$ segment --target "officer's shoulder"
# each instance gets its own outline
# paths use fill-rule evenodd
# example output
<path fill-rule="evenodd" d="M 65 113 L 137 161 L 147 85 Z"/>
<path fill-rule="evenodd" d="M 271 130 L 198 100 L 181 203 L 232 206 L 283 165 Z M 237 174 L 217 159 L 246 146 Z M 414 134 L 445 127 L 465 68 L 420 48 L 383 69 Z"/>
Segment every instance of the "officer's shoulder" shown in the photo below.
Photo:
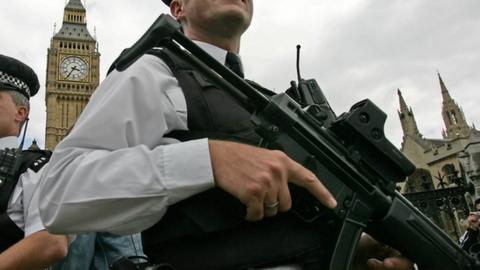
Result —
<path fill-rule="evenodd" d="M 164 65 L 166 61 L 170 60 L 171 56 L 169 55 L 173 54 L 166 49 L 167 48 L 161 47 L 155 47 L 145 52 L 140 58 L 142 61 L 156 65 L 161 64 L 159 65 Z"/>
<path fill-rule="evenodd" d="M 126 69 L 122 73 L 123 73 L 122 78 L 137 77 L 142 77 L 146 76 L 147 77 L 156 76 L 160 72 L 168 71 L 168 66 L 165 62 L 163 58 L 159 57 L 157 55 L 149 53 L 150 51 L 140 56 L 136 61 L 135 61 Z"/>
<path fill-rule="evenodd" d="M 149 50 L 144 54 L 147 56 L 153 56 L 160 60 L 169 64 L 169 62 L 173 62 L 175 63 L 182 62 L 181 57 L 176 54 L 168 49 L 164 47 L 156 47 Z"/>

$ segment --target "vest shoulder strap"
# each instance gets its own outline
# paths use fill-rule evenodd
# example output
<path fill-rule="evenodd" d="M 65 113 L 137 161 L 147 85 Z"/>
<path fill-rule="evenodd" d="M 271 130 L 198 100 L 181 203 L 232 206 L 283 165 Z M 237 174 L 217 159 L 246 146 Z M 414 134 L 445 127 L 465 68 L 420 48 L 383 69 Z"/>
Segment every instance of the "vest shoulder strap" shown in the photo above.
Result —
<path fill-rule="evenodd" d="M 172 52 L 166 48 L 160 48 L 158 49 L 153 49 L 148 51 L 147 54 L 154 55 L 162 59 L 167 64 L 177 78 L 178 70 L 193 70 L 190 64 L 186 62 Z M 254 88 L 264 94 L 264 95 L 271 96 L 275 95 L 276 93 L 262 86 L 256 82 L 251 80 L 246 79 L 245 81 L 249 84 Z M 200 84 L 205 84 L 212 85 L 207 79 L 202 76 L 199 78 L 197 78 Z M 206 86 L 208 85 L 201 85 Z M 197 75 L 199 74 L 194 74 Z"/>
<path fill-rule="evenodd" d="M 22 152 L 22 162 L 19 171 L 20 175 L 28 170 L 26 169 L 30 169 L 36 172 L 38 172 L 49 160 L 52 154 L 52 152 L 47 150 L 25 150 L 23 151 Z"/>
<path fill-rule="evenodd" d="M 51 151 L 41 150 L 23 150 L 20 159 L 21 159 L 20 164 L 13 176 L 13 179 L 10 179 L 3 184 L 0 188 L 0 213 L 4 213 L 7 209 L 9 199 L 21 175 L 29 169 L 37 172 L 48 162 L 51 155 Z"/>
<path fill-rule="evenodd" d="M 180 70 L 193 70 L 192 66 L 191 65 L 184 61 L 174 53 L 169 50 L 170 49 L 163 47 L 159 47 L 161 48 L 155 48 L 147 51 L 146 54 L 148 54 L 156 56 L 163 60 L 172 71 L 173 72 L 176 77 L 177 75 L 177 71 Z"/>

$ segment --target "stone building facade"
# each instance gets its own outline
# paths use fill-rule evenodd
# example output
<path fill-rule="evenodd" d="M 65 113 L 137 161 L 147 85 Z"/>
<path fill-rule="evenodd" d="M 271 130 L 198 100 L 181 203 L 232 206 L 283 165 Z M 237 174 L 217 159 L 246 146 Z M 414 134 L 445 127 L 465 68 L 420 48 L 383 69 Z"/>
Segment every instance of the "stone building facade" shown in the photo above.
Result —
<path fill-rule="evenodd" d="M 440 74 L 438 74 L 441 92 L 443 100 L 442 105 L 442 115 L 445 127 L 442 133 L 442 138 L 425 138 L 419 131 L 413 111 L 405 101 L 400 90 L 398 90 L 400 105 L 399 115 L 404 135 L 401 150 L 417 167 L 416 171 L 406 180 L 402 187 L 402 192 L 418 207 L 454 238 L 458 238 L 464 229 L 461 222 L 468 215 L 474 198 L 480 197 L 480 181 L 479 177 L 480 155 L 480 132 L 473 126 L 468 125 L 461 107 L 452 98 Z"/>

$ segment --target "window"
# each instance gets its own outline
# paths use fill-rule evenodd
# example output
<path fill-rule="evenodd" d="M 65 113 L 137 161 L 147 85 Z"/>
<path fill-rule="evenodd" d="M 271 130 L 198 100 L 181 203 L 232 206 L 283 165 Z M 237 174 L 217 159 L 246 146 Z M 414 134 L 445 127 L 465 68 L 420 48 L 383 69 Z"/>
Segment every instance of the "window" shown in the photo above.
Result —
<path fill-rule="evenodd" d="M 447 164 L 443 166 L 442 169 L 443 174 L 447 177 L 449 184 L 453 183 L 457 183 L 459 179 L 458 178 L 458 172 L 453 164 Z"/>

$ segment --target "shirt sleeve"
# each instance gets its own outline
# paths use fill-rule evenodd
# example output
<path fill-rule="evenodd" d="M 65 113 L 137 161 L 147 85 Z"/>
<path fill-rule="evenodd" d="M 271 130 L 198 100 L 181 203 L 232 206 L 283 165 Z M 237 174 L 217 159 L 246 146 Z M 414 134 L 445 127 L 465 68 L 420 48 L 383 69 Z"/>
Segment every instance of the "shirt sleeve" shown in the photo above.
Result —
<path fill-rule="evenodd" d="M 44 167 L 37 172 L 35 172 L 29 169 L 22 176 L 24 184 L 23 199 L 24 204 L 23 209 L 23 214 L 25 221 L 25 229 L 24 227 L 25 237 L 26 237 L 34 233 L 45 229 L 39 214 L 39 199 L 38 184 L 41 174 L 45 167 Z"/>
<path fill-rule="evenodd" d="M 478 238 L 479 232 L 480 231 L 469 228 L 465 231 L 465 232 L 460 239 L 460 247 L 466 251 L 469 252 L 471 246 L 472 246 L 478 242 Z"/>
<path fill-rule="evenodd" d="M 23 211 L 24 207 L 23 206 L 23 190 L 22 179 L 19 179 L 9 200 L 7 207 L 7 213 L 9 217 L 19 228 L 24 229 L 25 223 L 25 221 Z"/>
<path fill-rule="evenodd" d="M 159 221 L 166 211 L 168 206 L 195 194 L 211 188 L 214 184 L 207 139 L 181 142 L 165 137 L 171 130 L 187 130 L 185 99 L 177 81 L 165 63 L 155 56 L 145 55 L 123 72 L 113 71 L 96 90 L 71 132 L 56 148 L 47 168 L 42 175 L 40 187 L 40 214 L 46 228 L 53 233 L 71 234 L 92 231 L 105 231 L 117 234 L 131 234 L 147 228 Z"/>

